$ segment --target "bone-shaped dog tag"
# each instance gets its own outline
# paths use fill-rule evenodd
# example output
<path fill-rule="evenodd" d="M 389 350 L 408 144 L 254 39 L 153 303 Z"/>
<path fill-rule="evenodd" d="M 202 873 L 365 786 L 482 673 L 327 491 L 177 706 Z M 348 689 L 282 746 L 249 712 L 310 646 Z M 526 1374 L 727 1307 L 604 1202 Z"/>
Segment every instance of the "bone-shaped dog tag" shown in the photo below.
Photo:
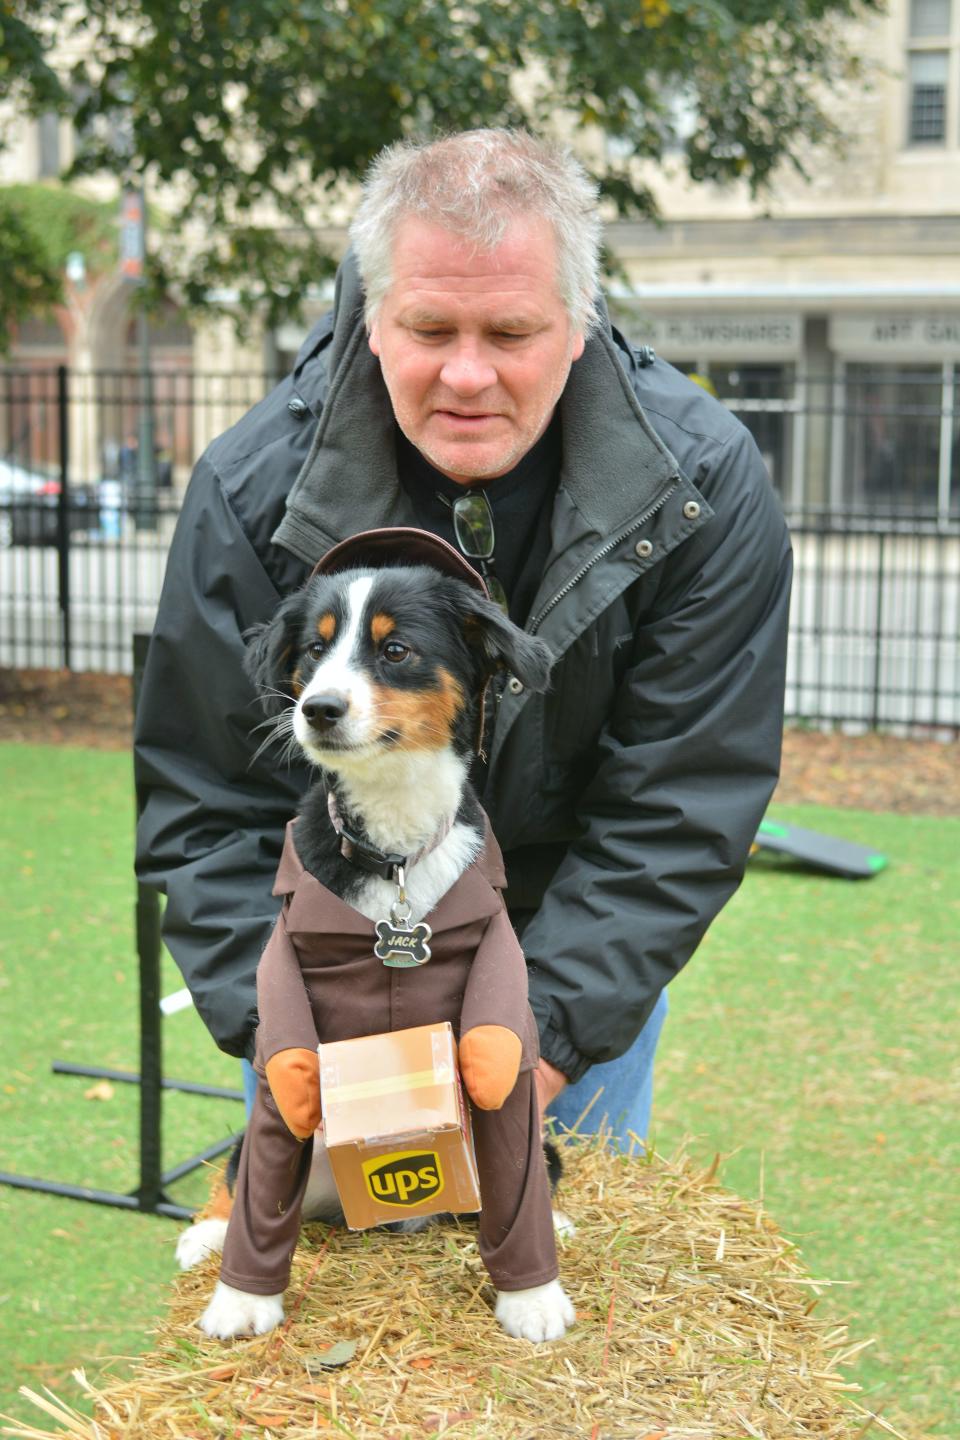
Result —
<path fill-rule="evenodd" d="M 427 963 L 432 955 L 428 943 L 432 935 L 431 927 L 423 922 L 410 926 L 411 908 L 407 900 L 405 886 L 405 866 L 399 865 L 396 874 L 397 894 L 390 908 L 390 920 L 376 922 L 377 939 L 374 949 L 375 956 L 381 959 L 385 966 L 393 968 L 410 968 Z"/>
<path fill-rule="evenodd" d="M 428 943 L 432 935 L 431 927 L 422 922 L 412 927 L 402 921 L 380 921 L 376 923 L 377 940 L 374 947 L 374 954 L 387 966 L 393 968 L 411 968 L 425 964 L 431 957 L 431 951 Z"/>

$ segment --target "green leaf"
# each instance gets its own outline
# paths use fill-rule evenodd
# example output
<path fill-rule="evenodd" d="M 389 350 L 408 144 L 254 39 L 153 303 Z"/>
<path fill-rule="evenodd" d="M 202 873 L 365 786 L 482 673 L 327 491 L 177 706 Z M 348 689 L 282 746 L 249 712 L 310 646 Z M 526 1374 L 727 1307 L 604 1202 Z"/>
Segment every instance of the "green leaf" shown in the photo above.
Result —
<path fill-rule="evenodd" d="M 329 1349 L 318 1354 L 305 1357 L 303 1362 L 308 1374 L 314 1377 L 327 1371 L 344 1367 L 355 1357 L 359 1344 L 358 1340 L 344 1340 L 331 1345 Z"/>

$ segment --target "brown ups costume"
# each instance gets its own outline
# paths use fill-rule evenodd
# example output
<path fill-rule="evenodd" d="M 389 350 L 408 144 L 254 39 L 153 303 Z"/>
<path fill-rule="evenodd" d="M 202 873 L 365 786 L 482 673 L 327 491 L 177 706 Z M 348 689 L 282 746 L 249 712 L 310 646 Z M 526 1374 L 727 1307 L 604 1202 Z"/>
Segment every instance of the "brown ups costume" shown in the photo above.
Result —
<path fill-rule="evenodd" d="M 501 853 L 488 825 L 482 852 L 426 917 L 432 929 L 431 960 L 413 969 L 390 969 L 374 956 L 375 924 L 332 893 L 304 869 L 295 849 L 291 822 L 274 888 L 284 904 L 258 969 L 257 1093 L 242 1152 L 234 1206 L 223 1252 L 221 1280 L 252 1294 L 280 1294 L 288 1283 L 312 1152 L 312 1140 L 298 1141 L 282 1119 L 266 1079 L 266 1066 L 277 1053 L 293 1048 L 316 1051 L 316 1045 L 446 1020 L 461 1037 L 477 1027 L 501 1026 L 517 1034 L 522 1045 L 519 1078 L 500 1109 L 471 1107 L 482 1200 L 479 1230 L 480 1255 L 497 1289 L 511 1292 L 547 1283 L 558 1275 L 549 1189 L 542 1152 L 533 1070 L 538 1060 L 536 1028 L 527 1000 L 527 968 L 499 891 L 505 883 Z"/>

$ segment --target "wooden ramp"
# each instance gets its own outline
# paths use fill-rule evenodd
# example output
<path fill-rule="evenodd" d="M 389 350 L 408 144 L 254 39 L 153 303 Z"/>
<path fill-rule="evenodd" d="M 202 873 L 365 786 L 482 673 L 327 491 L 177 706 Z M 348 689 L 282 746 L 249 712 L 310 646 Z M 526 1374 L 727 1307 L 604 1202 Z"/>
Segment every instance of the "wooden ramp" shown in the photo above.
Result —
<path fill-rule="evenodd" d="M 881 853 L 868 847 L 819 832 L 766 818 L 759 826 L 755 842 L 757 848 L 766 849 L 789 856 L 806 866 L 849 879 L 871 878 L 889 865 L 888 858 Z"/>

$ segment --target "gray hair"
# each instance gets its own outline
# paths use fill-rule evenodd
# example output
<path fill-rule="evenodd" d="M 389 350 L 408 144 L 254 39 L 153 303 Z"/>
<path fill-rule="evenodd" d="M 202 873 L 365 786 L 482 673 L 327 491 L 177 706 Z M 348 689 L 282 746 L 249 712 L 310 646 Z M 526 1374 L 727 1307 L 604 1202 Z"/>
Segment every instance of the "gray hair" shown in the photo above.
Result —
<path fill-rule="evenodd" d="M 587 333 L 599 323 L 595 299 L 599 281 L 600 220 L 597 208 L 597 187 L 569 150 L 518 129 L 479 129 L 455 134 L 433 141 L 400 141 L 384 149 L 373 162 L 364 181 L 363 195 L 350 232 L 365 293 L 365 320 L 370 327 L 392 282 L 392 249 L 398 223 L 409 216 L 427 220 L 473 242 L 483 251 L 491 251 L 502 241 L 510 221 L 518 216 L 539 216 L 551 223 L 557 244 L 559 293 L 575 329 Z"/>

